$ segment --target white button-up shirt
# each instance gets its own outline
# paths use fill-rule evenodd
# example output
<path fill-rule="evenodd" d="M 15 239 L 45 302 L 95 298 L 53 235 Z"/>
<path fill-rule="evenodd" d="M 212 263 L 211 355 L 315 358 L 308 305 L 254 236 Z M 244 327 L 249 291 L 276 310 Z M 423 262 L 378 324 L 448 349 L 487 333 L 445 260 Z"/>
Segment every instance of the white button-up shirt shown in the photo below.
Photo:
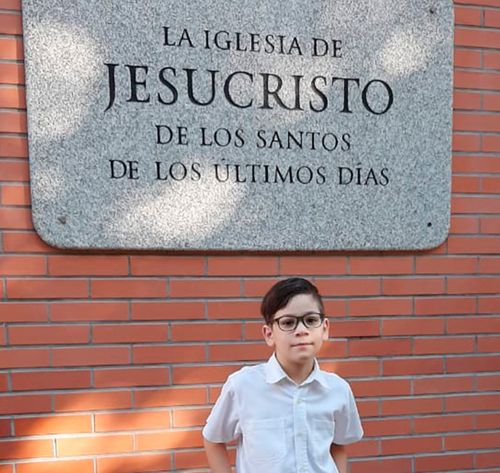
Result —
<path fill-rule="evenodd" d="M 329 452 L 332 443 L 343 445 L 360 440 L 364 435 L 352 392 L 347 382 L 335 374 L 322 371 L 315 359 L 313 372 L 299 386 L 289 378 L 273 355 L 266 363 L 244 368 L 229 376 L 203 430 L 203 436 L 209 441 L 222 444 L 238 439 L 236 466 L 237 473 L 339 473 Z"/>

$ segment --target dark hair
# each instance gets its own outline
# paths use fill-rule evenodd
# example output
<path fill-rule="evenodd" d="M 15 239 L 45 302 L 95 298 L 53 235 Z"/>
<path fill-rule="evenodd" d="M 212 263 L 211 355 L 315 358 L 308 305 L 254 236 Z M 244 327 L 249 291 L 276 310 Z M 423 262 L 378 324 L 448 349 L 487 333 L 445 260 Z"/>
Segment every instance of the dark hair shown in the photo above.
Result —
<path fill-rule="evenodd" d="M 295 277 L 279 281 L 270 288 L 264 297 L 261 304 L 261 313 L 267 324 L 271 323 L 276 312 L 286 306 L 293 297 L 300 294 L 308 294 L 312 296 L 319 305 L 321 312 L 324 311 L 322 299 L 318 291 L 317 287 L 307 280 L 302 278 Z"/>

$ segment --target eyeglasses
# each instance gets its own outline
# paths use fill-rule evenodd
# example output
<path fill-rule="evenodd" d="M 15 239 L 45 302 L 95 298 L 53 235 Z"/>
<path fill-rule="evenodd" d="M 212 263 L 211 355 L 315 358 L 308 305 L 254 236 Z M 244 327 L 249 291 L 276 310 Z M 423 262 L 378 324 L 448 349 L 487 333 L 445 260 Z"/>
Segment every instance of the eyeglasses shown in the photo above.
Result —
<path fill-rule="evenodd" d="M 325 318 L 325 314 L 319 313 L 308 313 L 301 316 L 297 316 L 285 315 L 277 318 L 272 321 L 272 323 L 277 323 L 278 327 L 283 331 L 294 331 L 297 327 L 300 321 L 307 328 L 316 328 L 320 326 Z"/>

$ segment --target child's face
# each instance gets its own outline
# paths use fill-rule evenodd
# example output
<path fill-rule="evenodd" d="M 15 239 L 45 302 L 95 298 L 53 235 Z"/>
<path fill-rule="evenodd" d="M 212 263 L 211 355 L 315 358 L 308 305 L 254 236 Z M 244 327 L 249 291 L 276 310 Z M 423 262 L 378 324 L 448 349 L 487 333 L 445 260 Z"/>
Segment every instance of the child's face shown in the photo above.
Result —
<path fill-rule="evenodd" d="M 311 361 L 321 348 L 323 341 L 328 339 L 329 322 L 326 318 L 319 327 L 306 327 L 303 322 L 299 322 L 295 329 L 290 331 L 283 331 L 275 321 L 271 326 L 263 325 L 263 335 L 268 346 L 273 347 L 281 363 L 290 364 L 305 364 Z M 321 310 L 313 296 L 309 294 L 300 294 L 293 297 L 286 306 L 275 313 L 274 320 L 284 316 L 290 316 L 299 317 L 309 314 L 319 314 Z"/>

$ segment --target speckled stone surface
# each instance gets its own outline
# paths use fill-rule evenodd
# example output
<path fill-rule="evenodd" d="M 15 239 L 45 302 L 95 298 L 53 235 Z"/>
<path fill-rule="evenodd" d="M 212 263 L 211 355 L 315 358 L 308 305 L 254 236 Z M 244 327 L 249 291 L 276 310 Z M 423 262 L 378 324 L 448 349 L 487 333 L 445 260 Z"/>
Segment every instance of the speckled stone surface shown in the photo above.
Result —
<path fill-rule="evenodd" d="M 36 230 L 49 245 L 65 248 L 100 249 L 290 250 L 342 250 L 426 249 L 439 245 L 448 235 L 450 209 L 453 15 L 452 0 L 230 0 L 140 0 L 23 0 L 23 11 L 33 215 Z"/>

